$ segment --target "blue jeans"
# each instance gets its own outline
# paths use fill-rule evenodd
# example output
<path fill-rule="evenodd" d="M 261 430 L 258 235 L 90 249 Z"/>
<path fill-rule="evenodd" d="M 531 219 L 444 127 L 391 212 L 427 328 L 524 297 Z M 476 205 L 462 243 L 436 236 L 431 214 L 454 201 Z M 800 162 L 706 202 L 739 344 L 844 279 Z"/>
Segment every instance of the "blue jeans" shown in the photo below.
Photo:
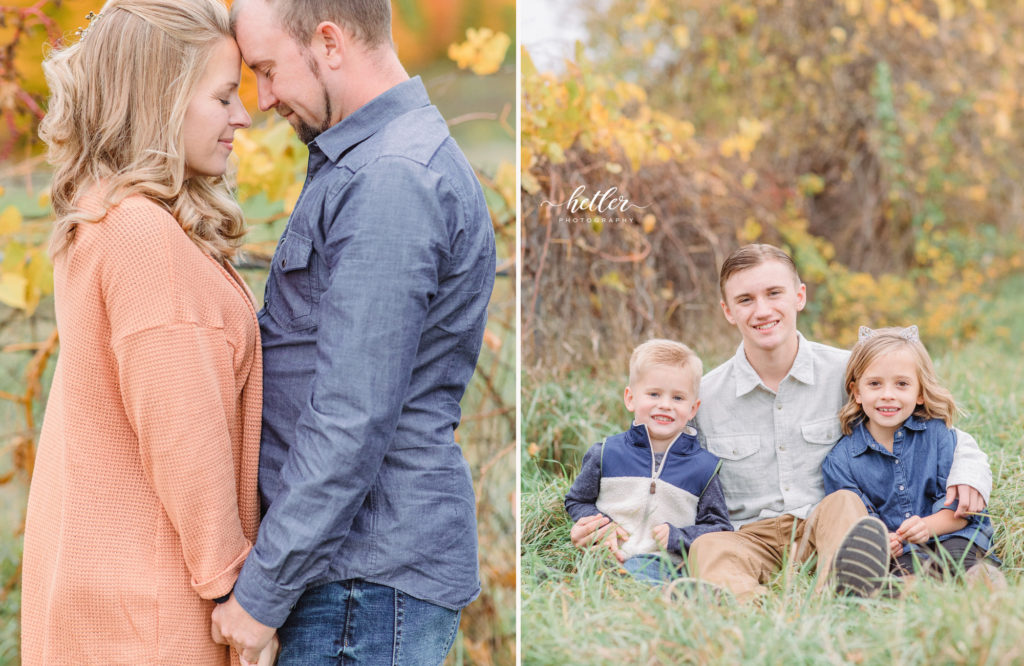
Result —
<path fill-rule="evenodd" d="M 638 580 L 653 584 L 665 583 L 682 576 L 681 570 L 669 560 L 657 554 L 639 554 L 626 559 L 622 566 Z"/>
<path fill-rule="evenodd" d="M 361 666 L 441 665 L 453 643 L 459 624 L 460 613 L 410 596 L 393 588 L 355 579 L 321 585 L 307 590 L 300 598 L 283 626 L 278 629 L 281 650 L 277 662 L 278 666 L 299 666 L 357 664 Z"/>

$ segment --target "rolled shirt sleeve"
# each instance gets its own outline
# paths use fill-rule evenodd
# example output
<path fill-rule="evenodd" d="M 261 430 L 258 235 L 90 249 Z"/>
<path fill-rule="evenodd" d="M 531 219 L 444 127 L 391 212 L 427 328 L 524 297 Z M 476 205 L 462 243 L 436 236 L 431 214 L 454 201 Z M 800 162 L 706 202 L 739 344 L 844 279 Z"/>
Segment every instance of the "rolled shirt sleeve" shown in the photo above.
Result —
<path fill-rule="evenodd" d="M 946 483 L 946 487 L 957 485 L 967 485 L 977 490 L 983 497 L 987 506 L 989 502 L 992 486 L 992 475 L 987 456 L 980 448 L 974 437 L 958 428 L 954 428 L 957 437 L 953 460 Z"/>

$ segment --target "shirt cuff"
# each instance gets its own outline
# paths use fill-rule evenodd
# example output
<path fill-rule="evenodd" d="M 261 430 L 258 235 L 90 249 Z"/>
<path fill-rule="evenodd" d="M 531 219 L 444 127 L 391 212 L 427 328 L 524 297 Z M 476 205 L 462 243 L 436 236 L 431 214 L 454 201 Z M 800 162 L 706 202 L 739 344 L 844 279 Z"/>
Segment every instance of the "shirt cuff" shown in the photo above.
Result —
<path fill-rule="evenodd" d="M 267 626 L 277 628 L 283 625 L 295 604 L 304 592 L 306 588 L 290 589 L 279 585 L 263 571 L 253 557 L 249 557 L 243 566 L 234 588 L 234 594 L 237 601 L 254 619 Z"/>
<path fill-rule="evenodd" d="M 965 473 L 955 475 L 951 470 L 946 486 L 948 493 L 948 488 L 955 485 L 967 485 L 978 491 L 982 496 L 987 507 L 989 501 L 992 485 L 991 475 L 984 476 L 975 474 Z"/>

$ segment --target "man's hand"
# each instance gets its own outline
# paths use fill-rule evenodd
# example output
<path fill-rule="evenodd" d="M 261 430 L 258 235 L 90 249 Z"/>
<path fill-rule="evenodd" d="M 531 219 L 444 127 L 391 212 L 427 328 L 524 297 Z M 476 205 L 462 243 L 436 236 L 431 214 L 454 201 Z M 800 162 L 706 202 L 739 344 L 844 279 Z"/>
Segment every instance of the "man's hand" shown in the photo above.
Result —
<path fill-rule="evenodd" d="M 928 541 L 931 535 L 928 526 L 920 516 L 913 515 L 905 520 L 898 529 L 897 534 L 904 541 L 917 544 L 922 544 Z"/>
<path fill-rule="evenodd" d="M 257 621 L 240 605 L 232 594 L 226 602 L 216 605 L 212 615 L 211 633 L 214 642 L 231 646 L 238 651 L 243 663 L 258 663 L 263 651 L 275 637 L 276 629 L 265 625 Z"/>
<path fill-rule="evenodd" d="M 659 545 L 662 550 L 667 550 L 670 528 L 667 523 L 663 523 L 656 526 L 652 529 L 652 535 L 654 539 Z"/>
<path fill-rule="evenodd" d="M 954 514 L 956 518 L 967 519 L 969 513 L 977 513 L 984 509 L 986 505 L 985 501 L 981 493 L 971 486 L 964 484 L 950 486 L 947 488 L 946 499 L 943 506 L 949 506 L 958 499 L 960 500 L 957 508 Z"/>
<path fill-rule="evenodd" d="M 889 538 L 890 552 L 893 558 L 898 557 L 903 554 L 903 545 L 899 535 L 894 532 L 889 532 Z"/>

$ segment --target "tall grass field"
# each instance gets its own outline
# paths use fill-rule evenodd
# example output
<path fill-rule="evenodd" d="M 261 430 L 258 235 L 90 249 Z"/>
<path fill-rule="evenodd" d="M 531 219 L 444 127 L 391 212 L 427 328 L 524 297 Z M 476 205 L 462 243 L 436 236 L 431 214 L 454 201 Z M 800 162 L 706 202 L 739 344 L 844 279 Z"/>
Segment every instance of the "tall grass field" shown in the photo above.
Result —
<path fill-rule="evenodd" d="M 989 508 L 995 528 L 995 553 L 1001 558 L 1008 585 L 1005 590 L 979 582 L 918 580 L 901 598 L 861 600 L 814 593 L 814 563 L 787 566 L 770 582 L 770 592 L 759 606 L 704 598 L 665 601 L 661 589 L 631 580 L 605 552 L 575 550 L 569 542 L 570 520 L 561 505 L 587 446 L 627 427 L 630 418 L 622 404 L 626 358 L 617 371 L 578 370 L 560 376 L 525 373 L 523 381 L 522 414 L 524 452 L 522 470 L 522 664 L 902 664 L 1024 664 L 1024 360 L 1024 276 L 1018 276 L 991 288 L 998 293 L 988 308 L 987 323 L 976 339 L 931 351 L 938 371 L 966 413 L 956 425 L 977 438 L 992 467 L 994 487 Z M 708 370 L 729 357 L 728 351 L 703 359 Z M 864 322 L 878 326 L 914 322 Z"/>

